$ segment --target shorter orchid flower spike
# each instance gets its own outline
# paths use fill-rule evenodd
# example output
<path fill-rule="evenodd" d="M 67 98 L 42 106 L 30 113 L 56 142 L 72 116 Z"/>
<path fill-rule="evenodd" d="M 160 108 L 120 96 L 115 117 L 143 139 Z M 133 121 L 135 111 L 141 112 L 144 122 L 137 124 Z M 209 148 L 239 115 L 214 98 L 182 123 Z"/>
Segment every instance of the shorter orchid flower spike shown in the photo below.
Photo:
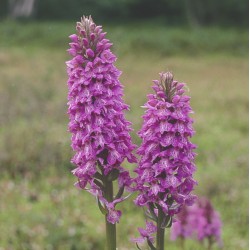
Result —
<path fill-rule="evenodd" d="M 135 170 L 137 176 L 134 180 L 135 186 L 135 190 L 138 191 L 138 195 L 134 202 L 137 206 L 146 207 L 146 214 L 148 218 L 158 223 L 161 216 L 161 227 L 163 228 L 172 226 L 172 217 L 180 212 L 184 205 L 192 205 L 196 197 L 192 192 L 197 182 L 193 179 L 193 175 L 196 169 L 194 162 L 195 155 L 194 150 L 197 147 L 189 140 L 194 134 L 194 130 L 192 126 L 193 121 L 189 114 L 193 113 L 189 102 L 190 98 L 184 94 L 184 84 L 175 80 L 171 72 L 160 73 L 160 80 L 153 80 L 153 86 L 154 94 L 149 94 L 147 103 L 143 106 L 146 110 L 143 116 L 143 124 L 141 130 L 137 133 L 143 141 L 137 151 L 138 155 L 141 157 L 138 165 Z"/>

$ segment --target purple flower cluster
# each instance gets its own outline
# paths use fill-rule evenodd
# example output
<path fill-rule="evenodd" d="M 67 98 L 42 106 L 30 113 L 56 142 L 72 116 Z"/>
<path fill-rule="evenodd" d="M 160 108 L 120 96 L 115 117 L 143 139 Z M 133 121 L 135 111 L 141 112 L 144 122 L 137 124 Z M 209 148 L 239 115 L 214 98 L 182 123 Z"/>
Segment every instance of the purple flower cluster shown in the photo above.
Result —
<path fill-rule="evenodd" d="M 211 204 L 209 200 L 205 198 L 199 198 L 192 207 L 183 206 L 182 210 L 177 216 L 176 222 L 173 225 L 171 232 L 171 239 L 175 241 L 178 237 L 181 238 L 195 238 L 200 241 L 208 240 L 210 244 L 214 243 L 216 241 L 218 244 L 218 246 L 222 246 L 221 233 L 221 229 L 222 225 L 219 213 L 215 211 Z"/>
<path fill-rule="evenodd" d="M 156 93 L 148 95 L 148 101 L 144 107 L 148 109 L 143 117 L 144 121 L 141 131 L 140 129 L 139 135 L 143 141 L 137 152 L 141 157 L 138 168 L 134 171 L 139 175 L 136 179 L 136 188 L 140 193 L 135 202 L 139 206 L 143 206 L 151 202 L 161 207 L 166 214 L 173 215 L 179 212 L 182 205 L 186 204 L 191 205 L 196 197 L 190 193 L 196 183 L 192 176 L 195 170 L 195 166 L 193 162 L 195 154 L 192 150 L 197 147 L 188 140 L 194 133 L 192 126 L 192 120 L 189 116 L 192 110 L 189 104 L 190 97 L 183 95 L 184 91 L 184 84 L 174 81 L 171 73 L 162 73 L 160 81 L 155 80 L 153 88 Z"/>
<path fill-rule="evenodd" d="M 146 111 L 143 117 L 144 120 L 142 128 L 138 133 L 143 142 L 137 151 L 141 158 L 139 164 L 135 171 L 138 175 L 135 180 L 136 185 L 135 189 L 140 192 L 134 203 L 139 206 L 147 206 L 151 219 L 157 217 L 157 210 L 162 210 L 165 217 L 164 220 L 172 220 L 172 216 L 180 211 L 183 205 L 192 205 L 195 199 L 191 192 L 196 184 L 192 176 L 196 168 L 193 162 L 195 155 L 193 150 L 197 147 L 188 140 L 194 133 L 192 126 L 192 120 L 188 115 L 193 112 L 189 103 L 190 97 L 184 95 L 184 84 L 173 80 L 173 75 L 169 72 L 160 74 L 160 81 L 155 79 L 153 88 L 156 94 L 149 94 L 147 103 L 145 105 Z"/>
<path fill-rule="evenodd" d="M 123 88 L 119 80 L 120 72 L 114 65 L 116 58 L 114 54 L 110 51 L 111 44 L 109 40 L 105 38 L 106 33 L 103 32 L 101 26 L 97 26 L 90 17 L 83 17 L 76 27 L 77 33 L 70 36 L 71 41 L 70 46 L 69 53 L 73 58 L 66 62 L 68 77 L 68 112 L 70 119 L 69 126 L 69 130 L 72 134 L 72 149 L 76 152 L 71 162 L 77 166 L 72 172 L 78 178 L 77 187 L 84 189 L 88 185 L 88 190 L 100 200 L 105 206 L 107 210 L 115 216 L 108 216 L 110 223 L 118 222 L 120 215 L 120 210 L 114 214 L 114 208 L 115 202 L 111 203 L 104 196 L 103 188 L 105 180 L 112 181 L 118 179 L 119 186 L 121 190 L 131 185 L 131 179 L 128 172 L 120 166 L 126 158 L 129 162 L 137 162 L 132 152 L 135 147 L 132 143 L 129 133 L 131 129 L 131 123 L 126 120 L 123 112 L 129 108 L 122 99 L 123 95 Z"/>

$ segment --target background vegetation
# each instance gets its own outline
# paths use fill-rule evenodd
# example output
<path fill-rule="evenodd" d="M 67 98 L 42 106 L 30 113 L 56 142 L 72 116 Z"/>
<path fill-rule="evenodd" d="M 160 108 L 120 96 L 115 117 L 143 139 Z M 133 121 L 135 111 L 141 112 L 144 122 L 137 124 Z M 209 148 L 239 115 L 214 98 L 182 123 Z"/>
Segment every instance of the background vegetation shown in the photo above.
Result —
<path fill-rule="evenodd" d="M 121 79 L 124 86 L 125 100 L 132 108 L 126 115 L 128 119 L 133 122 L 133 139 L 136 144 L 140 143 L 136 133 L 141 125 L 142 106 L 146 100 L 146 94 L 151 92 L 152 79 L 157 79 L 159 72 L 167 69 L 174 72 L 175 78 L 188 84 L 194 114 L 196 134 L 192 141 L 198 145 L 197 170 L 196 178 L 199 183 L 195 194 L 209 197 L 222 218 L 224 250 L 248 249 L 248 93 L 248 32 L 244 27 L 246 16 L 237 17 L 233 27 L 221 17 L 204 23 L 227 24 L 227 27 L 215 26 L 203 27 L 203 23 L 199 20 L 198 25 L 176 26 L 178 22 L 185 23 L 186 16 L 170 25 L 175 16 L 170 10 L 178 9 L 182 5 L 177 1 L 159 1 L 159 5 L 167 4 L 167 14 L 163 14 L 161 6 L 157 12 L 149 1 L 143 1 L 145 10 L 160 18 L 145 19 L 149 14 L 128 21 L 126 18 L 135 16 L 142 1 L 125 0 L 117 2 L 107 1 L 89 1 L 88 4 L 95 3 L 97 7 L 84 11 L 74 7 L 81 1 L 71 1 L 76 12 L 72 15 L 63 8 L 68 1 L 61 1 L 57 17 L 44 10 L 42 4 L 58 4 L 58 1 L 36 1 L 36 9 L 33 18 L 69 18 L 78 15 L 73 21 L 18 21 L 3 20 L 0 24 L 0 153 L 0 189 L 0 249 L 49 249 L 72 249 L 100 250 L 104 249 L 105 231 L 104 219 L 98 209 L 92 196 L 85 192 L 77 190 L 73 185 L 75 179 L 70 172 L 73 167 L 70 163 L 72 152 L 70 146 L 70 135 L 67 131 L 67 80 L 65 61 L 70 59 L 66 52 L 69 40 L 67 36 L 75 31 L 75 23 L 82 14 L 97 14 L 97 20 L 103 20 L 107 15 L 111 18 L 103 25 L 114 45 L 113 50 L 118 57 L 117 66 L 123 73 Z M 120 206 L 124 214 L 118 227 L 119 250 L 131 250 L 136 248 L 128 239 L 137 235 L 136 226 L 143 226 L 143 212 L 133 205 L 134 196 Z M 226 10 L 220 15 L 227 16 L 227 7 L 232 12 L 233 8 L 227 6 L 236 2 L 232 1 L 210 1 L 210 4 L 221 5 Z M 118 8 L 117 21 L 111 22 L 116 17 L 101 11 L 101 7 Z M 187 241 L 185 250 L 204 249 L 198 242 Z M 180 245 L 170 242 L 167 235 L 166 240 L 167 249 L 178 250 Z M 240 9 L 245 13 L 246 1 L 237 1 L 236 12 Z M 137 3 L 137 7 L 128 12 L 124 6 L 135 6 Z M 134 166 L 126 164 L 132 171 Z"/>
<path fill-rule="evenodd" d="M 72 1 L 65 0 L 1 0 L 0 17 L 9 17 L 14 18 L 23 17 L 42 20 L 53 20 L 78 19 L 82 14 L 95 16 L 95 19 L 99 22 L 108 21 L 112 23 L 117 21 L 124 22 L 139 20 L 143 20 L 156 19 L 161 20 L 168 24 L 181 25 L 188 23 L 193 26 L 215 25 L 232 26 L 248 26 L 248 0 L 202 0 L 158 0 L 156 1 L 148 0 L 70 0 Z M 31 6 L 32 11 L 25 12 L 24 8 L 28 9 Z M 19 11 L 15 8 L 19 6 Z"/>

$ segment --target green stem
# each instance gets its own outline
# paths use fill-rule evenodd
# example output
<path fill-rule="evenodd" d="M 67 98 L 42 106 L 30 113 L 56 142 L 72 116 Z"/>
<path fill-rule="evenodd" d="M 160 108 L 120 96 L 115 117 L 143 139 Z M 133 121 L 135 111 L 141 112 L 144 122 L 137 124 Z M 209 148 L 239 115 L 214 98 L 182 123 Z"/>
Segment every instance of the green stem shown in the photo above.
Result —
<path fill-rule="evenodd" d="M 208 250 L 212 250 L 212 246 L 213 242 L 211 237 L 209 237 L 208 240 Z"/>
<path fill-rule="evenodd" d="M 116 250 L 116 224 L 112 224 L 108 222 L 107 218 L 107 214 L 105 217 L 106 227 L 106 250 Z M 112 202 L 113 200 L 113 185 L 112 181 L 106 181 L 105 184 L 105 198 L 108 200 L 106 201 Z"/>
<path fill-rule="evenodd" d="M 164 218 L 164 214 L 161 208 L 158 209 L 157 227 L 157 234 L 156 249 L 159 250 L 164 250 L 164 238 L 165 228 L 162 228 L 161 226 Z"/>
<path fill-rule="evenodd" d="M 181 237 L 180 240 L 181 249 L 184 250 L 185 250 L 185 244 L 184 237 Z"/>

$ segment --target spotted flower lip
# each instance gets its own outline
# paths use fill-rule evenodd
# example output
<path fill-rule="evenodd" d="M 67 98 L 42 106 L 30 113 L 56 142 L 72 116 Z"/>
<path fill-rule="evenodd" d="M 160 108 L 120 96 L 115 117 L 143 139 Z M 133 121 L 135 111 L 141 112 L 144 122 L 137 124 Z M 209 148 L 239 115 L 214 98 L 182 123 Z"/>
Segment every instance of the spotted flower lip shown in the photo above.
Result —
<path fill-rule="evenodd" d="M 143 124 L 141 130 L 137 133 L 142 140 L 142 142 L 136 153 L 141 157 L 139 163 L 136 169 L 134 170 L 137 175 L 134 181 L 135 185 L 135 190 L 138 191 L 138 195 L 134 202 L 139 206 L 154 207 L 149 212 L 151 217 L 155 216 L 151 211 L 161 209 L 167 219 L 178 213 L 184 205 L 191 205 L 197 197 L 191 193 L 197 183 L 192 177 L 196 169 L 194 162 L 195 155 L 194 150 L 197 147 L 189 139 L 195 134 L 192 125 L 193 121 L 190 115 L 193 112 L 190 106 L 190 97 L 184 94 L 184 90 L 185 84 L 174 80 L 171 72 L 160 73 L 160 80 L 154 80 L 153 90 L 156 92 L 148 95 L 148 100 L 144 106 L 146 110 L 143 116 Z"/>
<path fill-rule="evenodd" d="M 123 87 L 118 79 L 121 73 L 114 65 L 117 57 L 109 50 L 112 45 L 109 40 L 105 38 L 106 33 L 102 31 L 102 27 L 95 24 L 91 17 L 83 17 L 76 27 L 76 33 L 69 36 L 70 40 L 68 52 L 73 58 L 66 62 L 68 77 L 68 113 L 70 121 L 68 127 L 72 135 L 71 140 L 71 147 L 76 152 L 71 161 L 76 167 L 72 172 L 78 179 L 76 186 L 82 189 L 87 189 L 96 197 L 104 199 L 102 185 L 102 176 L 106 177 L 113 174 L 112 170 L 119 171 L 117 176 L 120 188 L 129 188 L 131 181 L 128 171 L 121 166 L 125 159 L 131 162 L 136 162 L 136 159 L 132 152 L 135 148 L 130 138 L 131 123 L 125 119 L 124 112 L 130 108 L 123 102 Z M 116 212 L 116 218 L 120 217 L 120 212 Z M 114 209 L 110 208 L 113 213 L 113 217 L 115 217 Z M 109 219 L 114 223 L 113 219 Z"/>

